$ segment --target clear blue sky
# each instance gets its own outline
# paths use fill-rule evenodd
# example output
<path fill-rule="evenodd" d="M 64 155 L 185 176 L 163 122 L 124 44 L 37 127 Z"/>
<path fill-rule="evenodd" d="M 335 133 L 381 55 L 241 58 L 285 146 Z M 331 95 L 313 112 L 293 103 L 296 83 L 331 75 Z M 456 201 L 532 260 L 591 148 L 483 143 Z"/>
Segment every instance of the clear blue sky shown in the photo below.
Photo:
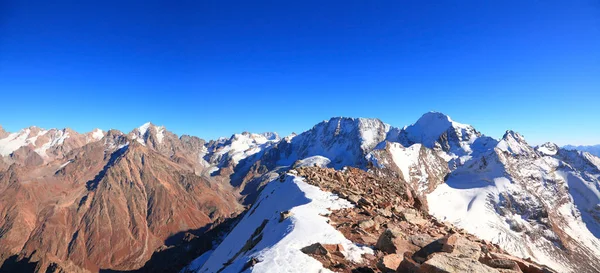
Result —
<path fill-rule="evenodd" d="M 395 126 L 409 125 L 425 112 L 433 110 L 447 113 L 457 121 L 471 124 L 487 135 L 499 138 L 507 128 L 520 132 L 533 144 L 551 140 L 559 144 L 600 144 L 600 2 L 592 1 L 253 1 L 0 1 L 0 124 L 11 132 L 33 124 L 43 127 L 70 127 L 79 131 L 115 128 L 127 132 L 147 121 L 162 125 L 178 134 L 186 133 L 209 139 L 244 131 L 276 131 L 284 134 L 306 130 L 318 122 L 333 116 L 376 117 Z"/>

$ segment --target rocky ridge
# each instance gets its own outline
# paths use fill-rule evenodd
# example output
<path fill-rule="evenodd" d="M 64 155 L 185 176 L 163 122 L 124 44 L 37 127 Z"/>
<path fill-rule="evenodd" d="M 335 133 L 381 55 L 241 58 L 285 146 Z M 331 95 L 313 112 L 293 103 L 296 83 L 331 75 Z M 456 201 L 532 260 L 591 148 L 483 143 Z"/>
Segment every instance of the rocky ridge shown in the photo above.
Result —
<path fill-rule="evenodd" d="M 414 199 L 408 185 L 394 173 L 383 170 L 375 170 L 368 172 L 353 168 L 340 171 L 324 168 L 305 167 L 296 169 L 298 175 L 306 177 L 308 183 L 318 186 L 323 190 L 335 193 L 353 203 L 354 207 L 334 211 L 328 216 L 330 224 L 343 233 L 345 237 L 356 243 L 372 247 L 375 251 L 374 255 L 367 254 L 362 264 L 349 264 L 334 246 L 323 245 L 324 251 L 319 248 L 313 247 L 304 251 L 323 263 L 325 267 L 335 272 L 553 272 L 552 270 L 529 260 L 525 260 L 509 255 L 498 246 L 488 241 L 482 240 L 460 228 L 441 222 L 430 216 L 423 209 L 418 199 Z"/>

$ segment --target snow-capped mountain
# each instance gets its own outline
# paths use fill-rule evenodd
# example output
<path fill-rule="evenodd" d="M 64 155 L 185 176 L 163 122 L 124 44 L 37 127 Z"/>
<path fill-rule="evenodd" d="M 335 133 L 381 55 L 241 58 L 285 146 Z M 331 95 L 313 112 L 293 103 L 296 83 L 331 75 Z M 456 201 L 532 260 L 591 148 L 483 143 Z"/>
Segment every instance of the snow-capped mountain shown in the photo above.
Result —
<path fill-rule="evenodd" d="M 346 118 L 340 117 L 324 121 L 316 125 L 311 129 L 296 136 L 285 139 L 267 151 L 265 157 L 272 166 L 292 166 L 297 160 L 301 160 L 313 156 L 322 156 L 330 160 L 329 167 L 340 168 L 347 166 L 365 167 L 367 163 L 365 156 L 381 142 L 385 139 L 391 127 L 377 119 L 355 118 Z"/>
<path fill-rule="evenodd" d="M 9 133 L 0 128 L 0 156 L 4 157 L 4 160 L 11 163 L 16 162 L 37 165 L 54 160 L 56 158 L 61 158 L 70 151 L 92 142 L 98 141 L 103 138 L 105 133 L 101 129 L 96 129 L 91 132 L 84 134 L 80 134 L 70 129 L 50 129 L 48 130 L 34 126 L 13 133 Z"/>
<path fill-rule="evenodd" d="M 415 124 L 402 129 L 396 138 L 400 143 L 390 143 L 385 151 L 373 151 L 373 158 L 377 165 L 397 166 L 405 178 L 409 176 L 415 190 L 426 193 L 430 213 L 439 218 L 457 225 L 482 238 L 498 244 L 514 255 L 531 258 L 563 272 L 590 272 L 600 270 L 598 230 L 599 223 L 597 215 L 599 179 L 598 158 L 588 153 L 567 151 L 550 142 L 538 147 L 531 147 L 520 134 L 509 130 L 499 141 L 482 135 L 469 126 L 460 124 L 438 113 L 428 113 Z M 431 168 L 439 161 L 433 155 L 425 156 L 423 152 L 415 153 L 424 146 L 448 161 L 450 169 L 442 183 L 436 178 L 447 174 L 442 168 Z M 382 154 L 388 154 L 393 160 L 381 163 Z M 432 123 L 432 129 L 422 124 L 422 119 Z M 582 269 L 574 265 L 583 262 L 588 266 Z"/>
<path fill-rule="evenodd" d="M 83 135 L 73 131 L 30 127 L 11 134 L 0 127 L 0 202 L 0 262 L 15 256 L 39 264 L 40 269 L 56 267 L 75 272 L 104 269 L 132 270 L 142 266 L 150 271 L 168 271 L 215 272 L 329 271 L 335 263 L 353 267 L 372 266 L 377 273 L 386 266 L 396 268 L 401 261 L 409 261 L 414 268 L 433 266 L 435 261 L 422 243 L 411 241 L 414 253 L 391 257 L 376 245 L 377 237 L 385 232 L 379 227 L 397 225 L 404 233 L 401 238 L 426 234 L 433 240 L 442 240 L 456 230 L 426 217 L 427 213 L 478 237 L 469 237 L 473 242 L 509 252 L 493 258 L 509 254 L 546 265 L 560 272 L 598 272 L 600 268 L 600 160 L 591 153 L 562 148 L 550 142 L 533 148 L 521 134 L 509 130 L 499 139 L 486 136 L 470 125 L 457 122 L 442 113 L 428 112 L 413 124 L 403 127 L 393 127 L 377 119 L 337 117 L 320 123 L 305 132 L 281 138 L 275 133 L 242 133 L 210 141 L 187 135 L 177 136 L 162 126 L 147 123 L 125 134 L 116 130 L 105 132 L 98 129 Z M 321 243 L 337 254 L 324 260 L 304 247 Z M 349 227 L 334 221 L 351 210 L 359 211 L 351 220 L 359 221 Z M 474 261 L 494 273 L 495 265 L 482 255 Z M 180 258 L 170 267 L 154 258 L 171 257 L 174 252 Z M 318 170 L 300 175 L 295 171 L 308 168 L 326 170 L 322 176 L 313 176 Z M 111 226 L 111 241 L 104 242 L 101 231 Z M 62 234 L 73 242 L 64 242 L 48 234 Z M 344 184 L 333 194 L 324 188 Z M 120 253 L 101 254 L 118 245 Z M 521 268 L 531 262 L 512 258 Z M 175 236 L 181 245 L 165 244 Z M 249 209 L 234 219 L 244 205 Z M 58 221 L 68 216 L 74 221 Z"/>

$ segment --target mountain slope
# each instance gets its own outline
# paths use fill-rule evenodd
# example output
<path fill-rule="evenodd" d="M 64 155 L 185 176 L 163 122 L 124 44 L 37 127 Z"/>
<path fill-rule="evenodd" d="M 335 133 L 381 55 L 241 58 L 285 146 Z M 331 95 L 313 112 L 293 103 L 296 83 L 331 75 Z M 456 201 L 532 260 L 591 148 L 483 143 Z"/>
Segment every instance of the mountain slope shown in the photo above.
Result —
<path fill-rule="evenodd" d="M 241 210 L 237 194 L 229 184 L 211 180 L 196 174 L 195 170 L 204 144 L 189 137 L 178 138 L 165 130 L 160 147 L 154 141 L 154 135 L 145 133 L 144 143 L 112 129 L 97 140 L 76 148 L 62 147 L 69 144 L 66 140 L 51 147 L 60 152 L 60 156 L 48 157 L 43 164 L 31 165 L 15 162 L 5 171 L 0 173 L 0 257 L 2 262 L 14 256 L 36 264 L 36 271 L 45 272 L 46 268 L 60 268 L 71 272 L 97 271 L 101 269 L 129 270 L 141 267 L 150 259 L 155 250 L 166 244 L 166 240 L 176 233 L 207 228 L 211 224 L 234 216 Z M 197 152 L 185 149 L 193 147 L 199 143 Z"/>

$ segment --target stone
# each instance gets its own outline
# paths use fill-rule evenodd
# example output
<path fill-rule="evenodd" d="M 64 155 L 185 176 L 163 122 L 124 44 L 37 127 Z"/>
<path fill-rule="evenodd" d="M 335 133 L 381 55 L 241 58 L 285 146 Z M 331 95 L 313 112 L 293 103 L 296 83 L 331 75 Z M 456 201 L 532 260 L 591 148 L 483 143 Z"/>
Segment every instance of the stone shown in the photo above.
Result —
<path fill-rule="evenodd" d="M 490 254 L 493 259 L 502 259 L 511 260 L 517 263 L 519 267 L 523 273 L 544 273 L 553 272 L 543 267 L 521 259 L 504 254 L 491 252 Z"/>
<path fill-rule="evenodd" d="M 397 255 L 399 254 L 393 253 L 395 254 L 390 254 L 386 255 L 379 259 L 378 263 L 377 264 L 377 268 L 383 272 L 383 273 L 396 272 L 396 270 L 399 266 L 403 259 L 403 256 Z"/>
<path fill-rule="evenodd" d="M 391 218 L 392 216 L 392 212 L 388 209 L 383 209 L 379 208 L 381 209 L 377 209 L 377 213 L 382 216 L 384 217 Z"/>
<path fill-rule="evenodd" d="M 415 209 L 405 209 L 402 213 L 403 218 L 408 222 L 412 223 L 412 224 L 421 226 L 427 223 L 427 220 L 423 219 Z"/>
<path fill-rule="evenodd" d="M 357 205 L 359 201 L 362 198 L 359 195 L 351 194 L 348 196 L 348 200 L 352 203 L 356 205 Z"/>
<path fill-rule="evenodd" d="M 375 223 L 372 219 L 367 219 L 369 220 L 364 220 L 359 222 L 359 227 L 363 229 L 367 229 L 372 227 L 376 224 Z"/>
<path fill-rule="evenodd" d="M 328 253 L 327 249 L 321 244 L 319 243 L 315 243 L 311 245 L 303 248 L 302 247 L 301 251 L 306 254 L 321 255 L 327 255 Z"/>
<path fill-rule="evenodd" d="M 280 217 L 279 222 L 283 222 L 286 219 L 292 215 L 292 214 L 289 210 L 287 211 L 280 212 Z"/>
<path fill-rule="evenodd" d="M 363 207 L 368 207 L 374 205 L 371 202 L 363 197 L 362 197 L 358 200 L 357 204 Z"/>
<path fill-rule="evenodd" d="M 418 235 L 413 235 L 409 236 L 409 241 L 413 244 L 422 248 L 433 242 L 435 239 L 427 234 L 416 234 Z"/>
<path fill-rule="evenodd" d="M 500 269 L 508 269 L 513 271 L 514 272 L 522 272 L 519 266 L 515 261 L 506 259 L 479 259 L 480 262 L 493 268 Z"/>
<path fill-rule="evenodd" d="M 415 251 L 419 248 L 412 244 L 408 241 L 402 238 L 400 231 L 390 229 L 386 229 L 380 236 L 377 242 L 375 247 L 380 250 L 387 253 L 395 253 L 402 254 L 407 251 Z"/>
<path fill-rule="evenodd" d="M 425 273 L 459 273 L 457 272 L 466 273 L 499 273 L 499 271 L 493 268 L 487 266 L 483 264 L 476 260 L 468 258 L 461 258 L 449 253 L 441 252 L 433 254 L 427 261 L 420 265 L 420 272 Z"/>
<path fill-rule="evenodd" d="M 327 250 L 327 252 L 340 257 L 344 258 L 343 252 L 344 250 L 343 246 L 340 244 L 323 244 L 325 245 L 321 245 Z"/>
<path fill-rule="evenodd" d="M 343 176 L 340 172 L 335 172 L 334 177 L 335 175 L 335 179 L 339 182 L 344 182 L 345 180 Z"/>
<path fill-rule="evenodd" d="M 460 236 L 457 240 L 455 244 L 453 253 L 459 256 L 460 257 L 466 257 L 471 258 L 477 260 L 481 257 L 481 247 L 478 243 L 470 241 L 464 237 Z"/>
<path fill-rule="evenodd" d="M 459 235 L 457 234 L 451 234 L 439 240 L 442 245 L 442 250 L 443 252 L 452 253 L 454 250 L 456 246 L 456 244 L 459 238 Z"/>
<path fill-rule="evenodd" d="M 369 245 L 374 245 L 376 244 L 378 239 L 375 237 L 369 234 L 368 235 L 364 235 L 360 237 L 364 243 L 364 244 Z"/>
<path fill-rule="evenodd" d="M 418 273 L 420 269 L 420 264 L 413 260 L 412 257 L 415 254 L 411 252 L 405 252 L 404 255 L 402 262 L 400 264 L 397 269 L 397 272 L 408 273 Z"/>

